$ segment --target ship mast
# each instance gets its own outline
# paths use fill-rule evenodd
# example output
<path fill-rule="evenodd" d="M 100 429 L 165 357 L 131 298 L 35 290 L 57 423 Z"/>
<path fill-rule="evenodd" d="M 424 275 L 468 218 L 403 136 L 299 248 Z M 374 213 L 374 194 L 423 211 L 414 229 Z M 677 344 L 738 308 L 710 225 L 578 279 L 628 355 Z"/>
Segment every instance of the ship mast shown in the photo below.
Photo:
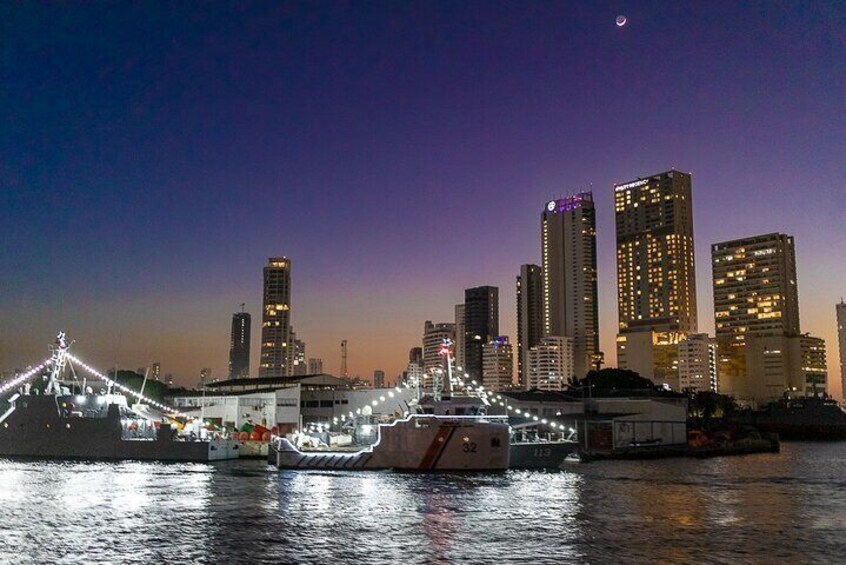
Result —
<path fill-rule="evenodd" d="M 61 388 L 59 380 L 67 363 L 67 355 L 70 345 L 67 340 L 65 331 L 60 331 L 53 346 L 51 346 L 52 353 L 51 362 L 51 372 L 45 394 L 61 394 Z"/>

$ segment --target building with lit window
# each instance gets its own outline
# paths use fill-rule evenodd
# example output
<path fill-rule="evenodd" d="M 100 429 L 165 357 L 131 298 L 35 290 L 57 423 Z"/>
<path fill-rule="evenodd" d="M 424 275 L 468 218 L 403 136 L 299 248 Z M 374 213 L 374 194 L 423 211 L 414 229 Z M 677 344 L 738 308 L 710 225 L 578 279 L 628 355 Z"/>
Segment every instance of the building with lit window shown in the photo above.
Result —
<path fill-rule="evenodd" d="M 517 384 L 518 388 L 526 390 L 529 388 L 528 373 L 528 355 L 530 348 L 537 344 L 543 336 L 542 268 L 537 265 L 526 264 L 521 266 L 516 282 L 517 308 L 517 357 L 518 375 Z"/>
<path fill-rule="evenodd" d="M 840 370 L 840 375 L 841 381 L 843 400 L 846 401 L 846 303 L 841 299 L 840 303 L 836 305 L 836 311 L 838 335 Z"/>
<path fill-rule="evenodd" d="M 455 341 L 455 324 L 446 322 L 442 323 L 434 323 L 431 321 L 426 321 L 424 327 L 422 354 L 422 366 L 427 386 L 429 385 L 432 370 L 445 367 L 444 362 L 444 357 L 438 353 L 445 340 Z"/>
<path fill-rule="evenodd" d="M 614 188 L 617 253 L 619 334 L 617 341 L 619 367 L 638 371 L 643 376 L 658 382 L 677 382 L 677 358 L 679 341 L 689 334 L 697 332 L 697 302 L 696 298 L 691 175 L 675 170 L 665 172 L 618 184 Z"/>
<path fill-rule="evenodd" d="M 297 339 L 295 333 L 291 329 L 291 337 L 293 346 L 291 349 L 291 376 L 302 376 L 308 374 L 308 369 L 306 355 L 306 345 L 304 341 Z"/>
<path fill-rule="evenodd" d="M 232 315 L 230 342 L 229 365 L 229 378 L 244 378 L 249 376 L 250 364 L 251 317 L 249 313 L 242 311 Z"/>
<path fill-rule="evenodd" d="M 762 400 L 766 398 L 779 398 L 787 386 L 788 377 L 784 372 L 789 370 L 790 363 L 782 358 L 790 348 L 782 338 L 800 334 L 797 279 L 794 239 L 786 234 L 772 233 L 713 244 L 711 249 L 715 324 L 720 356 L 720 370 L 724 392 L 745 400 Z M 749 338 L 757 338 L 756 342 L 747 350 Z"/>
<path fill-rule="evenodd" d="M 287 257 L 276 257 L 269 259 L 263 270 L 263 300 L 262 329 L 259 377 L 279 377 L 291 375 L 291 362 L 292 354 L 288 349 L 293 347 L 291 338 L 290 311 L 291 283 L 291 263 Z"/>
<path fill-rule="evenodd" d="M 716 340 L 706 334 L 690 334 L 678 342 L 678 390 L 684 392 L 701 392 L 706 391 L 719 392 L 717 347 Z"/>
<path fill-rule="evenodd" d="M 827 388 L 827 371 L 825 365 L 825 345 L 823 340 L 800 332 L 797 274 L 794 238 L 790 235 L 772 233 L 718 243 L 712 246 L 712 263 L 716 336 L 718 341 L 721 390 L 745 403 L 761 404 L 782 398 L 785 393 L 800 395 L 822 394 Z"/>
<path fill-rule="evenodd" d="M 543 334 L 549 336 L 567 336 L 573 338 L 574 370 L 577 375 L 584 376 L 591 367 L 594 359 L 599 352 L 599 331 L 596 244 L 596 219 L 592 193 L 584 192 L 547 203 L 541 215 L 542 239 L 542 268 Z"/>
<path fill-rule="evenodd" d="M 530 348 L 529 355 L 528 379 L 530 389 L 549 390 L 563 390 L 566 386 L 570 379 L 574 377 L 573 339 L 565 336 L 546 336 L 536 345 Z"/>
<path fill-rule="evenodd" d="M 500 391 L 510 390 L 513 386 L 513 352 L 507 336 L 500 336 L 483 345 L 482 350 L 483 361 L 482 378 L 482 385 L 489 390 Z"/>
<path fill-rule="evenodd" d="M 498 288 L 491 286 L 482 286 L 465 290 L 464 317 L 465 321 L 464 362 L 464 370 L 475 380 L 480 380 L 482 373 L 482 346 L 499 335 L 498 298 Z"/>
<path fill-rule="evenodd" d="M 465 325 L 465 315 L 464 304 L 455 305 L 455 338 L 454 357 L 455 366 L 464 368 L 465 361 L 464 355 Z"/>

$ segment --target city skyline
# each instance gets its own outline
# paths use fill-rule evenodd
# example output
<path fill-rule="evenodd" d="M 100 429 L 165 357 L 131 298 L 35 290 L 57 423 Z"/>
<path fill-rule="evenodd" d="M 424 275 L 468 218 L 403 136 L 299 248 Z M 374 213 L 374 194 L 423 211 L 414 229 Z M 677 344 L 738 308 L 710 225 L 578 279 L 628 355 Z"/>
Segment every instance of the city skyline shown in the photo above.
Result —
<path fill-rule="evenodd" d="M 230 313 L 242 301 L 258 320 L 261 291 L 260 265 L 282 253 L 295 260 L 292 322 L 311 356 L 322 358 L 327 372 L 338 372 L 341 339 L 349 340 L 350 374 L 369 375 L 379 366 L 392 378 L 400 372 L 425 320 L 451 320 L 465 288 L 486 284 L 502 288 L 500 333 L 517 340 L 513 276 L 522 263 L 540 264 L 537 210 L 546 201 L 592 188 L 597 210 L 600 345 L 608 365 L 615 365 L 616 306 L 612 183 L 674 167 L 693 173 L 698 331 L 715 333 L 708 256 L 712 243 L 774 232 L 795 236 L 803 330 L 827 340 L 830 390 L 837 392 L 836 322 L 832 306 L 845 292 L 846 268 L 841 257 L 844 177 L 837 140 L 842 139 L 841 76 L 819 71 L 836 64 L 841 41 L 824 17 L 807 18 L 798 27 L 779 28 L 789 8 L 734 7 L 721 13 L 664 5 L 643 16 L 634 10 L 625 29 L 613 27 L 614 12 L 601 7 L 559 6 L 525 12 L 509 6 L 478 17 L 465 7 L 441 14 L 418 7 L 383 15 L 330 14 L 328 28 L 345 32 L 342 44 L 305 25 L 284 46 L 272 29 L 266 32 L 278 55 L 259 60 L 237 30 L 271 20 L 297 21 L 298 14 L 250 12 L 170 19 L 166 13 L 131 24 L 97 19 L 85 8 L 73 15 L 74 32 L 58 21 L 58 47 L 38 49 L 38 37 L 48 35 L 32 21 L 12 29 L 36 42 L 31 52 L 15 51 L 8 60 L 32 58 L 32 65 L 11 68 L 15 82 L 3 95 L 3 106 L 12 116 L 0 218 L 10 231 L 0 249 L 4 293 L 0 305 L 5 320 L 28 320 L 20 330 L 5 329 L 0 351 L 3 371 L 41 358 L 57 329 L 65 328 L 91 360 L 135 368 L 157 361 L 187 385 L 204 366 L 226 375 Z M 60 83 L 28 70 L 41 64 L 75 73 L 63 89 L 64 106 L 50 105 Z M 665 92 L 650 85 L 681 71 L 690 79 Z M 402 43 L 395 37 L 413 21 L 429 30 Z M 645 52 L 675 45 L 672 56 L 643 65 Z M 334 73 L 314 76 L 298 53 L 327 65 Z M 182 101 L 162 103 L 156 88 L 183 93 Z M 114 51 L 80 40 L 96 30 Z M 253 332 L 251 367 L 258 367 L 258 332 Z M 105 82 L 86 82 L 102 62 Z M 731 53 L 730 63 L 717 63 L 713 51 Z M 292 111 L 271 110 L 276 96 Z M 211 29 L 221 34 L 221 43 L 208 45 Z M 202 75 L 216 56 L 218 72 Z M 412 150 L 400 151 L 398 140 L 410 140 Z M 762 94 L 762 83 L 782 86 Z M 429 34 L 441 37 L 432 51 Z M 338 102 L 351 95 L 349 109 Z"/>

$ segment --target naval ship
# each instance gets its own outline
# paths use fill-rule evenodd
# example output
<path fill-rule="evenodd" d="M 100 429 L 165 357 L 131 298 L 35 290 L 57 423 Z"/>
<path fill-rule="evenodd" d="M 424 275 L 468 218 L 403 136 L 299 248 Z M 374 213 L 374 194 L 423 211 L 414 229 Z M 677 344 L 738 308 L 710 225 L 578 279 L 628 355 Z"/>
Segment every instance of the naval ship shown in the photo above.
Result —
<path fill-rule="evenodd" d="M 0 456 L 60 459 L 145 460 L 202 462 L 238 458 L 238 444 L 233 440 L 209 436 L 198 422 L 176 429 L 174 421 L 148 404 L 129 405 L 125 395 L 106 389 L 97 394 L 89 387 L 84 387 L 80 394 L 71 394 L 70 388 L 62 384 L 60 377 L 69 361 L 69 345 L 64 333 L 60 333 L 53 348 L 52 358 L 43 364 L 50 367 L 47 388 L 41 393 L 25 381 L 41 374 L 38 370 L 31 371 L 0 387 L 0 399 L 6 391 L 12 394 L 2 402 L 9 407 L 0 416 Z M 135 394 L 140 400 L 144 396 Z"/>

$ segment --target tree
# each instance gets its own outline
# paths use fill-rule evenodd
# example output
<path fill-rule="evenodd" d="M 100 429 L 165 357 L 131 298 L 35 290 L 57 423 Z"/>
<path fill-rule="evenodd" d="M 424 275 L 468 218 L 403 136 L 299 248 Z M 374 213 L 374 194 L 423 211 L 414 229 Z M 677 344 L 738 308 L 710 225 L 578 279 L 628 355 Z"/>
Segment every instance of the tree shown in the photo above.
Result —
<path fill-rule="evenodd" d="M 581 379 L 573 379 L 573 386 L 580 387 L 585 387 L 589 386 L 594 390 L 646 389 L 654 390 L 656 387 L 652 381 L 641 376 L 637 373 L 630 370 L 615 368 L 605 368 L 598 371 L 594 370 L 589 371 L 585 377 Z"/>

